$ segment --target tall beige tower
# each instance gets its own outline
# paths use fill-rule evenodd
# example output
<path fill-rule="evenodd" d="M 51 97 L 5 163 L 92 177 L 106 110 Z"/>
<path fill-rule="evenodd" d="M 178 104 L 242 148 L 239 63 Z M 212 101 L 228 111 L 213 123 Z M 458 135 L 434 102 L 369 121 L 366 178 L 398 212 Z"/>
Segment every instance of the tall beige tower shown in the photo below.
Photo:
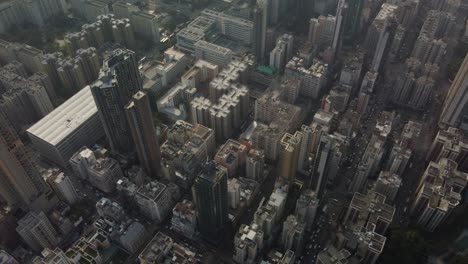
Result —
<path fill-rule="evenodd" d="M 468 55 L 466 55 L 464 60 L 452 84 L 446 97 L 442 114 L 440 119 L 440 123 L 444 125 L 453 126 L 457 126 L 463 111 L 468 101 Z"/>
<path fill-rule="evenodd" d="M 128 122 L 141 166 L 143 167 L 148 175 L 152 177 L 156 177 L 160 166 L 160 161 L 161 157 L 159 144 L 157 138 L 148 97 L 144 92 L 140 91 L 134 95 L 129 103 L 125 106 L 125 110 Z"/>
<path fill-rule="evenodd" d="M 284 134 L 280 142 L 279 168 L 279 173 L 280 172 L 279 176 L 287 181 L 294 182 L 297 169 L 301 142 L 302 136 L 301 132 L 297 131 L 294 135 L 287 133 Z"/>

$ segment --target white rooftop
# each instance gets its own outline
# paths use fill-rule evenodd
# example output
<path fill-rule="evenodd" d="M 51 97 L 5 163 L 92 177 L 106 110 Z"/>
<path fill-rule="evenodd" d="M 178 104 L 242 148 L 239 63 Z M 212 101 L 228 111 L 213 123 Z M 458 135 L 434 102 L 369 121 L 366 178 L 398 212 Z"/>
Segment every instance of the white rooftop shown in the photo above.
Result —
<path fill-rule="evenodd" d="M 47 142 L 52 145 L 56 145 L 73 132 L 92 116 L 97 114 L 97 109 L 89 86 L 86 86 L 77 93 L 32 126 L 27 131 L 28 133 L 37 137 Z"/>

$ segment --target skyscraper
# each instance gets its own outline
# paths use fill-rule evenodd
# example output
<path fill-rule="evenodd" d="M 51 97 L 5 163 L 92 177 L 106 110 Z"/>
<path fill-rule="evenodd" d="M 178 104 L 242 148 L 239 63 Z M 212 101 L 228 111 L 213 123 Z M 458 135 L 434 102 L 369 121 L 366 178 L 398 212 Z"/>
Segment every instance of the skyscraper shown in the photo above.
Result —
<path fill-rule="evenodd" d="M 138 64 L 135 53 L 133 51 L 126 49 L 115 49 L 111 54 L 111 55 L 104 60 L 103 64 L 113 71 L 119 85 L 121 91 L 120 95 L 123 105 L 127 103 L 135 93 L 142 89 L 143 83 L 140 73 L 138 69 Z"/>
<path fill-rule="evenodd" d="M 287 133 L 284 134 L 280 142 L 279 170 L 279 176 L 285 180 L 290 182 L 294 182 L 296 174 L 298 163 L 300 148 L 301 141 L 303 136 L 301 132 L 297 131 L 294 135 Z"/>
<path fill-rule="evenodd" d="M 196 179 L 192 188 L 194 200 L 198 211 L 198 225 L 202 238 L 212 243 L 217 243 L 221 239 L 228 216 L 227 191 L 227 172 L 225 168 L 219 165 L 216 165 L 212 160 L 203 165 L 202 170 Z"/>
<path fill-rule="evenodd" d="M 46 185 L 33 162 L 28 155 L 24 146 L 11 126 L 4 115 L 0 111 L 0 200 L 5 201 L 8 205 L 13 207 L 20 206 L 28 206 L 35 202 L 47 189 Z"/>
<path fill-rule="evenodd" d="M 335 54 L 339 48 L 341 40 L 342 26 L 343 20 L 345 16 L 346 10 L 348 7 L 346 0 L 339 0 L 338 3 L 336 13 L 336 20 L 334 34 L 332 45 L 332 49 L 334 54 L 335 56 Z"/>
<path fill-rule="evenodd" d="M 450 88 L 445 101 L 443 110 L 441 116 L 440 123 L 450 126 L 456 126 L 459 124 L 460 118 L 468 100 L 468 55 L 466 55 L 464 60 L 458 71 L 456 76 Z"/>
<path fill-rule="evenodd" d="M 345 20 L 343 24 L 343 39 L 345 45 L 352 45 L 355 40 L 355 36 L 360 30 L 360 23 L 361 11 L 363 3 L 363 0 L 347 0 L 348 7 L 346 13 Z"/>
<path fill-rule="evenodd" d="M 121 89 L 113 73 L 110 69 L 103 69 L 98 80 L 91 85 L 91 89 L 106 136 L 110 145 L 111 151 L 115 153 L 126 154 L 132 151 L 132 141 L 124 111 L 124 103 L 121 103 L 121 93 L 125 89 Z"/>
<path fill-rule="evenodd" d="M 253 51 L 258 63 L 263 62 L 265 53 L 266 32 L 267 26 L 267 18 L 264 10 L 260 7 L 255 7 L 253 11 L 253 24 L 254 28 L 253 43 Z"/>
<path fill-rule="evenodd" d="M 135 94 L 130 102 L 126 105 L 125 110 L 130 129 L 140 163 L 148 175 L 155 177 L 158 173 L 160 165 L 160 157 L 161 157 L 159 144 L 157 138 L 148 97 L 144 92 L 140 91 Z"/>
<path fill-rule="evenodd" d="M 130 100 L 134 94 L 142 89 L 142 80 L 138 68 L 134 52 L 129 50 L 117 49 L 108 57 L 104 61 L 98 80 L 91 85 L 92 93 L 108 140 L 112 151 L 116 153 L 125 154 L 130 153 L 133 149 L 131 136 L 125 114 L 124 107 Z"/>

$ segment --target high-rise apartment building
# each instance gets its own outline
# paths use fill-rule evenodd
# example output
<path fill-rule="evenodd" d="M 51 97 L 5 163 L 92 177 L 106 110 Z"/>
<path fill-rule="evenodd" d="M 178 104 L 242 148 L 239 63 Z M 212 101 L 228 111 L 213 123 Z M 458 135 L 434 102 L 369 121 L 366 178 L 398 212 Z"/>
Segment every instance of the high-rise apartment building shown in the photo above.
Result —
<path fill-rule="evenodd" d="M 299 79 L 302 83 L 301 86 L 300 95 L 304 95 L 304 96 L 317 99 L 321 95 L 323 86 L 324 86 L 327 80 L 328 70 L 328 64 L 318 60 L 314 62 L 310 68 L 305 68 L 305 61 L 297 57 L 293 57 L 286 65 L 285 75 L 290 77 Z"/>
<path fill-rule="evenodd" d="M 320 141 L 321 136 L 322 132 L 321 127 L 317 125 L 311 126 L 302 125 L 301 128 L 302 137 L 300 150 L 298 160 L 298 172 L 303 174 L 307 174 L 308 170 L 311 168 L 311 164 L 310 159 L 313 154 L 316 150 Z"/>
<path fill-rule="evenodd" d="M 8 205 L 13 207 L 22 206 L 30 206 L 35 207 L 35 201 L 39 199 L 47 190 L 45 182 L 39 173 L 34 162 L 30 158 L 24 146 L 4 115 L 0 112 L 0 160 L 2 161 L 0 164 L 0 196 Z"/>
<path fill-rule="evenodd" d="M 294 182 L 297 171 L 298 160 L 300 151 L 301 140 L 303 136 L 301 132 L 297 131 L 294 135 L 288 134 L 290 133 L 285 133 L 281 139 L 280 143 L 279 166 L 279 176 L 290 183 Z"/>
<path fill-rule="evenodd" d="M 128 122 L 137 153 L 138 158 L 141 165 L 149 177 L 156 177 L 159 172 L 161 155 L 159 146 L 148 96 L 144 92 L 140 91 L 134 95 L 129 103 L 125 106 L 125 110 Z"/>
<path fill-rule="evenodd" d="M 264 14 L 266 11 L 260 7 L 256 6 L 253 11 L 253 52 L 255 56 L 258 63 L 262 63 L 264 59 L 265 53 L 266 37 L 267 25 L 266 18 Z"/>
<path fill-rule="evenodd" d="M 309 32 L 308 38 L 310 42 L 314 45 L 318 46 L 321 51 L 329 47 L 332 47 L 335 41 L 335 29 L 337 25 L 336 17 L 330 15 L 328 16 L 320 16 L 317 18 L 312 18 L 309 23 Z"/>
<path fill-rule="evenodd" d="M 398 6 L 385 3 L 381 7 L 379 12 L 370 26 L 366 36 L 366 47 L 368 50 L 370 56 L 373 56 L 372 63 L 372 71 L 378 72 L 381 66 L 382 62 L 390 44 L 394 29 L 395 17 L 395 12 Z"/>
<path fill-rule="evenodd" d="M 447 128 L 449 129 L 443 130 L 439 130 L 431 146 L 427 155 L 426 159 L 431 161 L 438 162 L 443 158 L 447 158 L 452 160 L 456 162 L 461 170 L 465 171 L 468 167 L 468 138 L 465 137 L 463 130 L 451 127 Z"/>
<path fill-rule="evenodd" d="M 123 154 L 129 154 L 133 149 L 133 144 L 126 116 L 124 107 L 130 100 L 134 94 L 142 89 L 142 82 L 134 52 L 127 50 L 116 49 L 108 58 L 106 58 L 98 80 L 90 86 L 108 141 L 109 140 L 112 152 Z"/>
<path fill-rule="evenodd" d="M 365 195 L 359 193 L 355 193 L 349 207 L 344 219 L 345 228 L 343 233 L 338 233 L 335 243 L 338 249 L 345 249 L 352 253 L 364 263 L 375 264 L 377 260 L 383 251 L 386 241 L 385 233 L 393 220 L 395 213 L 395 207 L 386 204 L 386 199 L 384 195 L 372 191 Z"/>
<path fill-rule="evenodd" d="M 305 189 L 301 194 L 296 202 L 295 215 L 298 221 L 304 224 L 305 230 L 310 231 L 314 222 L 317 212 L 319 203 L 319 199 L 316 197 L 316 193 L 309 189 Z"/>
<path fill-rule="evenodd" d="M 25 77 L 18 74 L 19 73 L 18 67 L 23 68 L 21 64 L 14 63 L 10 63 L 0 68 L 0 107 L 6 116 L 14 126 L 17 131 L 19 131 L 30 125 L 46 115 L 53 110 L 53 105 L 51 101 L 46 88 L 41 81 L 27 76 L 23 71 Z"/>
<path fill-rule="evenodd" d="M 430 231 L 434 231 L 446 218 L 450 214 L 453 209 L 459 205 L 462 199 L 462 193 L 468 182 L 468 174 L 462 172 L 457 169 L 458 165 L 455 161 L 444 158 L 437 162 L 430 162 L 420 181 L 417 190 L 417 195 L 411 209 L 412 214 L 417 218 L 417 224 Z"/>
<path fill-rule="evenodd" d="M 333 181 L 337 174 L 339 165 L 344 155 L 347 143 L 346 141 L 346 137 L 338 134 L 323 134 L 321 137 L 313 157 L 312 168 L 310 172 L 310 187 L 314 186 L 314 190 L 318 197 L 320 198 L 324 190 L 327 183 Z"/>
<path fill-rule="evenodd" d="M 212 243 L 217 243 L 222 238 L 224 229 L 227 222 L 228 213 L 227 186 L 227 172 L 225 168 L 212 162 L 207 162 L 203 167 L 199 175 L 198 175 L 192 188 L 194 199 L 198 214 L 198 225 L 201 236 L 206 240 Z"/>
<path fill-rule="evenodd" d="M 292 35 L 288 34 L 285 34 L 279 38 L 278 39 L 275 47 L 270 53 L 270 64 L 269 62 L 270 67 L 278 72 L 283 72 L 286 62 L 290 60 L 292 56 L 293 48 L 293 41 L 294 39 Z"/>
<path fill-rule="evenodd" d="M 377 180 L 375 183 L 373 190 L 378 193 L 384 195 L 386 198 L 386 202 L 389 204 L 393 204 L 397 195 L 399 189 L 402 184 L 402 180 L 401 177 L 396 174 L 389 171 L 381 171 Z"/>
<path fill-rule="evenodd" d="M 26 243 L 32 249 L 37 252 L 41 252 L 44 248 L 55 248 L 59 241 L 58 239 L 58 235 L 56 231 L 49 220 L 46 216 L 42 211 L 32 211 L 19 220 L 18 224 L 17 231 Z"/>
<path fill-rule="evenodd" d="M 62 2 L 58 0 L 23 0 L 19 1 L 6 1 L 0 5 L 0 21 L 2 21 L 2 25 L 0 27 L 0 32 L 5 33 L 14 25 L 20 25 L 28 22 L 40 27 L 44 26 L 49 19 L 54 16 L 63 13 L 64 7 Z"/>
<path fill-rule="evenodd" d="M 460 67 L 455 78 L 452 83 L 448 93 L 445 100 L 443 110 L 441 116 L 440 123 L 444 125 L 453 126 L 457 126 L 461 123 L 467 123 L 464 119 L 464 109 L 467 104 L 468 100 L 468 55 L 466 55 L 463 62 Z"/>
<path fill-rule="evenodd" d="M 298 221 L 294 215 L 289 215 L 283 223 L 283 227 L 280 238 L 280 243 L 284 251 L 291 250 L 295 252 L 300 252 L 303 246 L 305 233 L 305 228 L 303 223 Z"/>
<path fill-rule="evenodd" d="M 262 150 L 251 149 L 248 153 L 246 157 L 246 166 L 245 177 L 256 181 L 260 182 L 262 181 L 264 177 L 265 157 L 264 151 Z"/>

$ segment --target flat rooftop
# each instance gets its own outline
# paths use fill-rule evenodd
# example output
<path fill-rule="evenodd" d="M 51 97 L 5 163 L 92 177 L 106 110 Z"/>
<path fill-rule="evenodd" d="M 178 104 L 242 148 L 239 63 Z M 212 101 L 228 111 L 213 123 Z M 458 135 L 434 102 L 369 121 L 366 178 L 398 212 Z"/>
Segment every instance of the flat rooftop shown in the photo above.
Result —
<path fill-rule="evenodd" d="M 71 134 L 91 117 L 97 113 L 97 108 L 89 86 L 86 86 L 73 96 L 59 106 L 27 130 L 28 133 L 45 141 L 52 145 L 56 145 Z"/>

